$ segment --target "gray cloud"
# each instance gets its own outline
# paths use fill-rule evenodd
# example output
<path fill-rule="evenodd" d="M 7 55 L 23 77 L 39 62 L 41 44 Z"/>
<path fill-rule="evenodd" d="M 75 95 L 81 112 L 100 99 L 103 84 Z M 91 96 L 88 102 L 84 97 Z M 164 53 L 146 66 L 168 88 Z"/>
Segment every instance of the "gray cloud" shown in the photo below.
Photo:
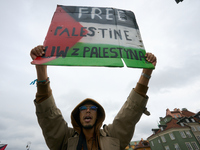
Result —
<path fill-rule="evenodd" d="M 160 116 L 165 116 L 165 112 L 166 108 L 174 109 L 174 107 L 181 108 L 186 107 L 191 111 L 195 112 L 199 111 L 199 72 L 200 54 L 199 50 L 200 32 L 199 28 L 200 24 L 199 18 L 200 8 L 200 0 L 184 1 L 178 5 L 173 1 L 160 1 L 158 0 L 149 2 L 143 1 L 133 2 L 129 0 L 124 3 L 115 0 L 94 2 L 93 1 L 81 2 L 77 0 L 73 1 L 59 1 L 60 4 L 67 5 L 80 5 L 122 8 L 123 9 L 131 10 L 135 13 L 146 49 L 156 55 L 158 59 L 158 63 L 150 81 L 148 94 L 150 98 L 147 106 L 151 113 L 149 117 L 143 116 L 137 125 L 133 140 L 138 140 L 147 138 L 152 133 L 151 128 L 156 128 L 156 123 Z M 3 0 L 0 10 L 1 17 L 0 40 L 1 51 L 0 67 L 1 71 L 0 78 L 0 142 L 8 144 L 7 150 L 13 149 L 18 150 L 24 149 L 28 141 L 31 141 L 31 149 L 37 149 L 44 150 L 48 149 L 45 143 L 35 115 L 35 110 L 33 102 L 36 90 L 36 86 L 31 86 L 28 84 L 36 78 L 35 68 L 30 63 L 29 53 L 32 48 L 43 43 L 45 37 L 53 14 L 57 5 L 57 1 L 50 2 L 47 0 L 42 1 L 36 0 L 22 1 L 22 0 L 10 2 Z M 124 102 L 131 90 L 136 84 L 142 69 L 124 68 L 107 68 L 85 67 L 56 67 L 50 66 L 48 69 L 54 96 L 57 104 L 61 110 L 66 120 L 70 125 L 70 115 L 71 111 L 80 101 L 87 97 L 93 98 L 99 101 L 104 107 L 107 115 L 105 123 L 110 124 Z"/>

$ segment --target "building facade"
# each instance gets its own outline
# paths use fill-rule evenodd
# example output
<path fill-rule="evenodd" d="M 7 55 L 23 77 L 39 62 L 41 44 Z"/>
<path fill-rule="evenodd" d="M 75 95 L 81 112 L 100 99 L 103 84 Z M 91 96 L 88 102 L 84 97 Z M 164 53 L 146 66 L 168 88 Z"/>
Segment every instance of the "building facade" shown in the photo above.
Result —
<path fill-rule="evenodd" d="M 179 109 L 174 109 L 174 111 L 169 111 L 169 109 L 166 110 L 166 115 L 164 118 L 160 117 L 159 128 L 153 129 L 152 128 L 153 134 L 149 137 L 147 139 L 150 144 L 151 149 L 154 150 L 199 150 L 200 148 L 200 142 L 199 138 L 200 126 L 198 121 L 195 117 L 196 114 L 190 112 L 186 109 L 182 109 L 182 111 Z"/>

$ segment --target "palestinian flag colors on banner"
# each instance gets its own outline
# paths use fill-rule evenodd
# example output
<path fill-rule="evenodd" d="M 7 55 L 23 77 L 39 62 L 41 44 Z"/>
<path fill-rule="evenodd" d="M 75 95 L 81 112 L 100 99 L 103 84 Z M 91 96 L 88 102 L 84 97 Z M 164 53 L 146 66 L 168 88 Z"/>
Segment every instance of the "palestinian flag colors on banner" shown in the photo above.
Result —
<path fill-rule="evenodd" d="M 0 144 L 0 150 L 5 150 L 5 149 L 7 146 L 7 144 Z"/>
<path fill-rule="evenodd" d="M 64 66 L 95 66 L 118 67 L 123 67 L 124 62 L 127 67 L 140 68 L 149 68 L 153 69 L 154 67 L 152 64 L 147 62 L 145 58 L 145 51 L 138 26 L 133 12 L 124 10 L 104 7 L 91 7 L 69 6 L 58 5 L 53 17 L 46 37 L 44 42 L 45 50 L 45 55 L 41 57 L 37 57 L 36 59 L 32 61 L 32 64 L 55 65 Z"/>

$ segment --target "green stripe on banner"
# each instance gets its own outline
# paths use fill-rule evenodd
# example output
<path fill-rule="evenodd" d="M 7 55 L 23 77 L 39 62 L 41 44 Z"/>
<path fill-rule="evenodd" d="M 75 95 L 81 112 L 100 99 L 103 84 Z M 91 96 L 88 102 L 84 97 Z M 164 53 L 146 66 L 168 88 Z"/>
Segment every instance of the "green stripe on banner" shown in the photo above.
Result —
<path fill-rule="evenodd" d="M 97 66 L 114 67 L 122 67 L 124 66 L 121 60 L 122 59 L 112 59 L 112 60 L 105 58 L 100 59 L 96 58 L 89 58 L 85 57 L 87 58 L 73 57 L 67 57 L 63 58 L 59 58 L 55 60 L 48 62 L 49 63 L 44 63 L 44 65 L 52 65 L 67 66 L 65 65 L 70 66 Z"/>
<path fill-rule="evenodd" d="M 60 56 L 53 60 L 43 64 L 46 65 L 57 65 L 66 66 L 64 65 L 73 66 L 97 66 L 118 67 L 122 67 L 124 66 L 122 61 L 121 59 L 122 57 L 127 67 L 140 68 L 152 68 L 153 70 L 154 66 L 150 63 L 148 63 L 145 59 L 145 53 L 146 53 L 144 49 L 140 49 L 131 47 L 125 47 L 116 45 L 100 44 L 81 43 L 79 42 L 67 51 L 65 51 L 65 56 Z"/>

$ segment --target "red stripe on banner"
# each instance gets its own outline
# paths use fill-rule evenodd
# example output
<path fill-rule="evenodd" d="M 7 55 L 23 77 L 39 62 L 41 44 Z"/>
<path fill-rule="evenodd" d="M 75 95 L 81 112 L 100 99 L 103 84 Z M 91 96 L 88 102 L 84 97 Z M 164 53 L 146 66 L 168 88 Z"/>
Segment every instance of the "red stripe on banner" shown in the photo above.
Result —
<path fill-rule="evenodd" d="M 2 146 L 0 144 L 0 150 L 4 150 L 7 146 L 7 144 L 6 144 Z"/>
<path fill-rule="evenodd" d="M 72 47 L 82 38 L 86 35 L 88 31 L 85 29 L 84 29 L 82 25 L 73 18 L 67 13 L 59 6 L 58 6 L 54 15 L 52 19 L 51 24 L 48 31 L 47 35 L 43 44 L 47 48 L 45 53 L 45 57 L 39 57 L 35 59 L 32 63 L 37 64 L 42 64 L 53 60 L 59 57 L 58 54 L 60 51 L 65 51 L 68 46 L 68 50 Z M 55 49 L 53 52 L 53 47 L 55 47 Z M 59 51 L 58 48 L 57 48 L 59 45 Z"/>
<path fill-rule="evenodd" d="M 45 63 L 56 59 L 55 55 L 54 57 L 46 58 L 38 57 L 31 62 L 31 64 L 37 64 L 35 65 L 40 64 L 44 64 Z"/>

